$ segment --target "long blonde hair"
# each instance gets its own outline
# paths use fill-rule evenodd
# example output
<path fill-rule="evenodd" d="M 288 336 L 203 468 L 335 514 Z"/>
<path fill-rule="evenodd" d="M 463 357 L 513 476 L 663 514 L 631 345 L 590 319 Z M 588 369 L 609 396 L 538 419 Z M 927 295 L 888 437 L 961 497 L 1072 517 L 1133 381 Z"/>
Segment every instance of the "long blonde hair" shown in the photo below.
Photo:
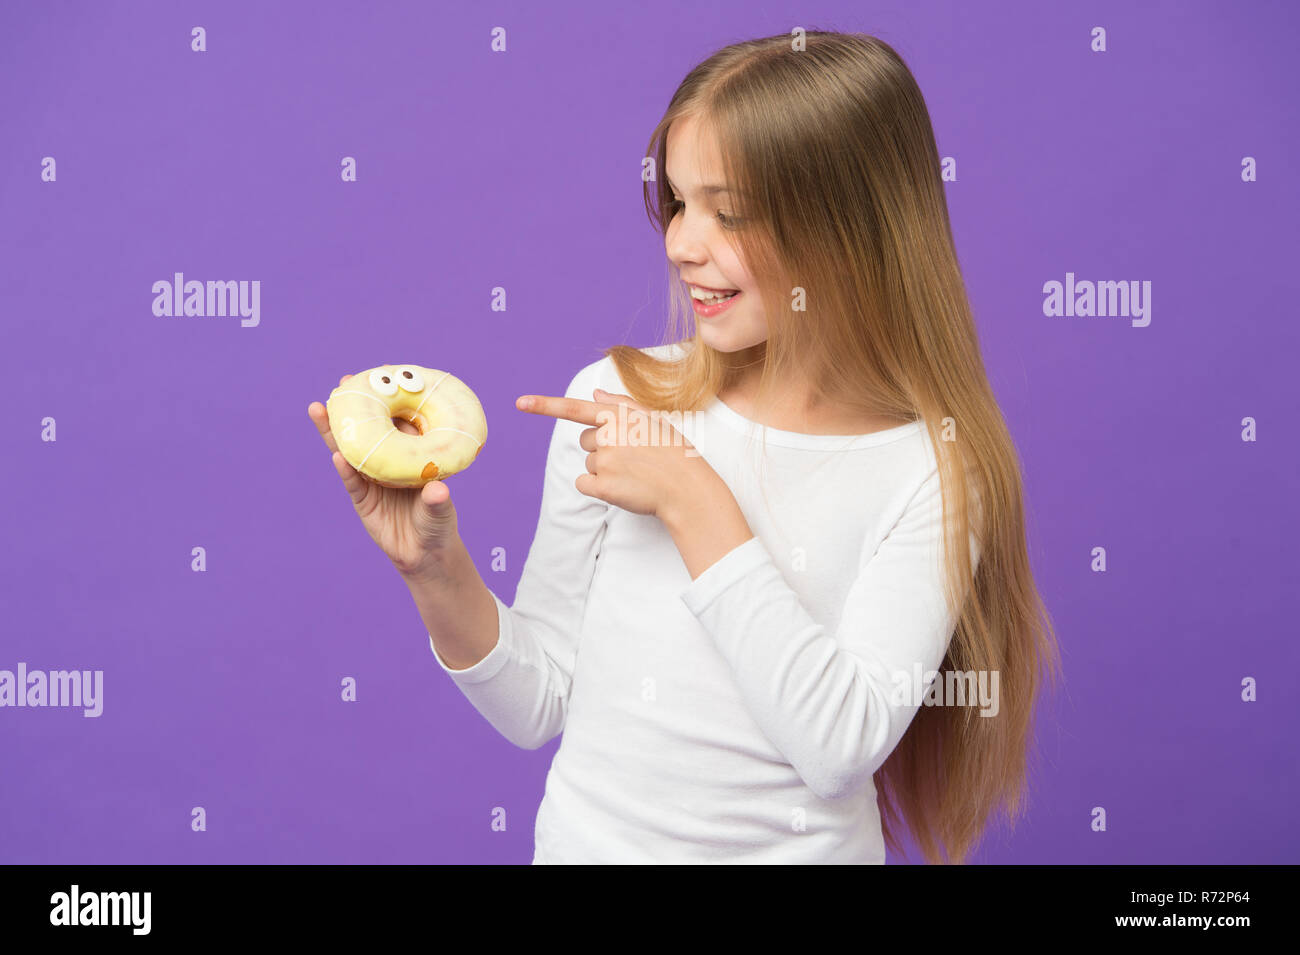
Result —
<path fill-rule="evenodd" d="M 957 626 L 936 682 L 949 670 L 998 672 L 1001 707 L 995 717 L 980 716 L 972 706 L 921 706 L 903 739 L 874 775 L 886 845 L 901 854 L 900 827 L 906 825 L 928 863 L 966 862 L 999 805 L 1013 825 L 1024 808 L 1033 708 L 1043 672 L 1056 684 L 1060 663 L 1052 622 L 1033 580 L 1028 557 L 1021 474 L 1016 450 L 989 384 L 955 250 L 934 134 L 922 93 L 907 66 L 889 45 L 869 35 L 808 31 L 803 48 L 783 34 L 729 45 L 710 56 L 687 74 L 651 136 L 647 156 L 663 171 L 670 124 L 691 116 L 713 137 L 744 225 L 728 236 L 757 284 L 768 325 L 756 406 L 763 407 L 774 383 L 797 368 L 827 399 L 865 414 L 924 421 L 936 454 L 944 503 L 946 592 Z M 698 340 L 683 284 L 673 281 L 671 320 L 665 340 L 692 346 L 669 362 L 626 344 L 607 348 L 632 399 L 660 410 L 701 410 L 738 370 L 733 359 Z M 662 234 L 675 213 L 666 177 L 656 174 L 645 183 L 646 212 Z M 969 539 L 973 532 L 981 548 L 973 585 Z M 793 293 L 805 306 L 795 315 Z"/>

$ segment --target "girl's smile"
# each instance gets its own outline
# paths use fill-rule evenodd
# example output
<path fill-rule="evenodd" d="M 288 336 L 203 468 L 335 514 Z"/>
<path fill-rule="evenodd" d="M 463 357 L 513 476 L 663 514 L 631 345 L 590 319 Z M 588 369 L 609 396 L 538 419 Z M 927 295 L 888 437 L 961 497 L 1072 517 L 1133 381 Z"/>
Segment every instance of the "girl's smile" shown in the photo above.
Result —
<path fill-rule="evenodd" d="M 743 293 L 739 291 L 734 292 L 728 297 L 721 299 L 716 298 L 702 299 L 696 296 L 701 294 L 696 286 L 691 286 L 691 296 L 692 306 L 696 314 L 703 318 L 712 318 L 719 315 L 728 309 Z"/>

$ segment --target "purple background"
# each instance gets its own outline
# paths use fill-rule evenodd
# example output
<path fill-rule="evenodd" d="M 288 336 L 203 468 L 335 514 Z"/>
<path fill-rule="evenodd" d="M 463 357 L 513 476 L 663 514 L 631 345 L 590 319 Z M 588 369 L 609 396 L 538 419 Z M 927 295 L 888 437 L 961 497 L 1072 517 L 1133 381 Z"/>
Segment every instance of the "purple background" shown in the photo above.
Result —
<path fill-rule="evenodd" d="M 687 69 L 725 43 L 802 27 L 875 33 L 899 50 L 925 91 L 943 157 L 956 157 L 958 178 L 945 187 L 992 384 L 1024 460 L 1032 562 L 1064 647 L 1065 691 L 1042 716 L 1029 814 L 1012 833 L 994 827 L 975 862 L 1259 863 L 1297 861 L 1295 557 L 1297 288 L 1296 6 L 1288 3 L 958 3 L 489 4 L 47 3 L 0 7 L 0 296 L 4 347 L 0 669 L 103 669 L 104 715 L 88 720 L 75 708 L 0 709 L 0 861 L 27 863 L 529 862 L 535 814 L 557 740 L 531 753 L 501 739 L 437 667 L 408 591 L 361 527 L 305 410 L 346 373 L 393 361 L 455 370 L 484 401 L 491 437 L 471 472 L 450 482 L 464 538 L 489 585 L 509 603 L 535 528 L 549 425 L 512 407 L 518 393 L 557 393 L 610 343 L 656 344 L 665 312 L 666 257 L 642 210 L 640 164 L 649 132 Z M 1043 284 L 1076 277 L 1152 281 L 1152 322 L 1043 316 Z M 152 283 L 179 270 L 190 279 L 261 280 L 261 319 L 154 317 Z M 357 157 L 359 182 L 340 181 L 341 157 Z M 1258 703 L 1239 700 L 1244 676 L 1260 680 Z M 1092 27 L 1107 28 L 1109 52 L 1090 52 Z M 508 53 L 490 52 L 490 30 L 507 28 Z M 208 52 L 190 52 L 192 26 L 206 27 Z M 1090 831 L 1091 807 L 1107 808 L 1108 832 Z M 1092 547 L 1108 549 L 1108 572 L 1090 571 Z M 1241 182 L 1242 157 L 1258 159 L 1259 181 Z M 207 548 L 207 572 L 190 571 L 191 547 Z M 358 680 L 358 702 L 340 702 L 340 680 Z M 56 157 L 58 182 L 41 182 L 42 157 Z M 190 831 L 193 806 L 207 809 L 207 832 Z M 1258 420 L 1258 442 L 1240 440 L 1244 416 Z M 489 309 L 493 287 L 507 288 L 508 311 Z M 40 440 L 43 417 L 57 418 L 57 442 Z M 491 548 L 506 548 L 507 572 L 491 571 Z M 490 827 L 496 806 L 508 811 L 507 832 Z"/>

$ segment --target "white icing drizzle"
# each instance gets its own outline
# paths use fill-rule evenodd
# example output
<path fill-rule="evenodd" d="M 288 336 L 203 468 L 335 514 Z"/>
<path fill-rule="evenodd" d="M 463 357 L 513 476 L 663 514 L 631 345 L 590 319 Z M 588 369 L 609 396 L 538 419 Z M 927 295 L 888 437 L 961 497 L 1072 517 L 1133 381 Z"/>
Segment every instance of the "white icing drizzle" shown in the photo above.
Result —
<path fill-rule="evenodd" d="M 477 443 L 480 448 L 484 444 L 475 435 L 450 427 L 437 427 L 429 429 L 429 432 L 446 430 L 453 431 L 471 438 Z"/>
<path fill-rule="evenodd" d="M 477 446 L 481 448 L 484 444 L 475 435 L 450 427 L 437 427 L 429 429 L 430 432 L 447 430 L 456 432 L 470 438 L 476 442 Z M 433 392 L 450 374 L 450 372 L 444 372 L 442 376 L 428 391 L 414 411 L 418 412 L 426 400 Z M 451 404 L 450 406 L 454 408 L 459 408 L 460 404 Z"/>
<path fill-rule="evenodd" d="M 378 440 L 375 444 L 356 467 L 358 471 L 363 467 L 366 461 L 386 438 L 398 429 L 393 427 L 382 436 Z"/>
<path fill-rule="evenodd" d="M 427 392 L 420 402 L 416 407 L 415 412 L 418 412 L 426 400 L 433 392 L 450 374 L 450 372 L 444 372 L 441 378 L 433 386 L 429 388 Z"/>

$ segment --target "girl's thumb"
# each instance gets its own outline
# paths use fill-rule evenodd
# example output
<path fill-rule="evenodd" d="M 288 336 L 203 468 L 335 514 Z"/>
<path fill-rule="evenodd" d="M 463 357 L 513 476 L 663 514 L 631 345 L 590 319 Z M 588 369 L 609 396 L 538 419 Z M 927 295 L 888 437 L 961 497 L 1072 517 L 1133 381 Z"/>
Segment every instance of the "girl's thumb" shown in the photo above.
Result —
<path fill-rule="evenodd" d="M 432 480 L 421 489 L 421 523 L 424 529 L 432 537 L 439 537 L 455 527 L 455 514 L 451 499 L 450 491 L 444 481 Z"/>

